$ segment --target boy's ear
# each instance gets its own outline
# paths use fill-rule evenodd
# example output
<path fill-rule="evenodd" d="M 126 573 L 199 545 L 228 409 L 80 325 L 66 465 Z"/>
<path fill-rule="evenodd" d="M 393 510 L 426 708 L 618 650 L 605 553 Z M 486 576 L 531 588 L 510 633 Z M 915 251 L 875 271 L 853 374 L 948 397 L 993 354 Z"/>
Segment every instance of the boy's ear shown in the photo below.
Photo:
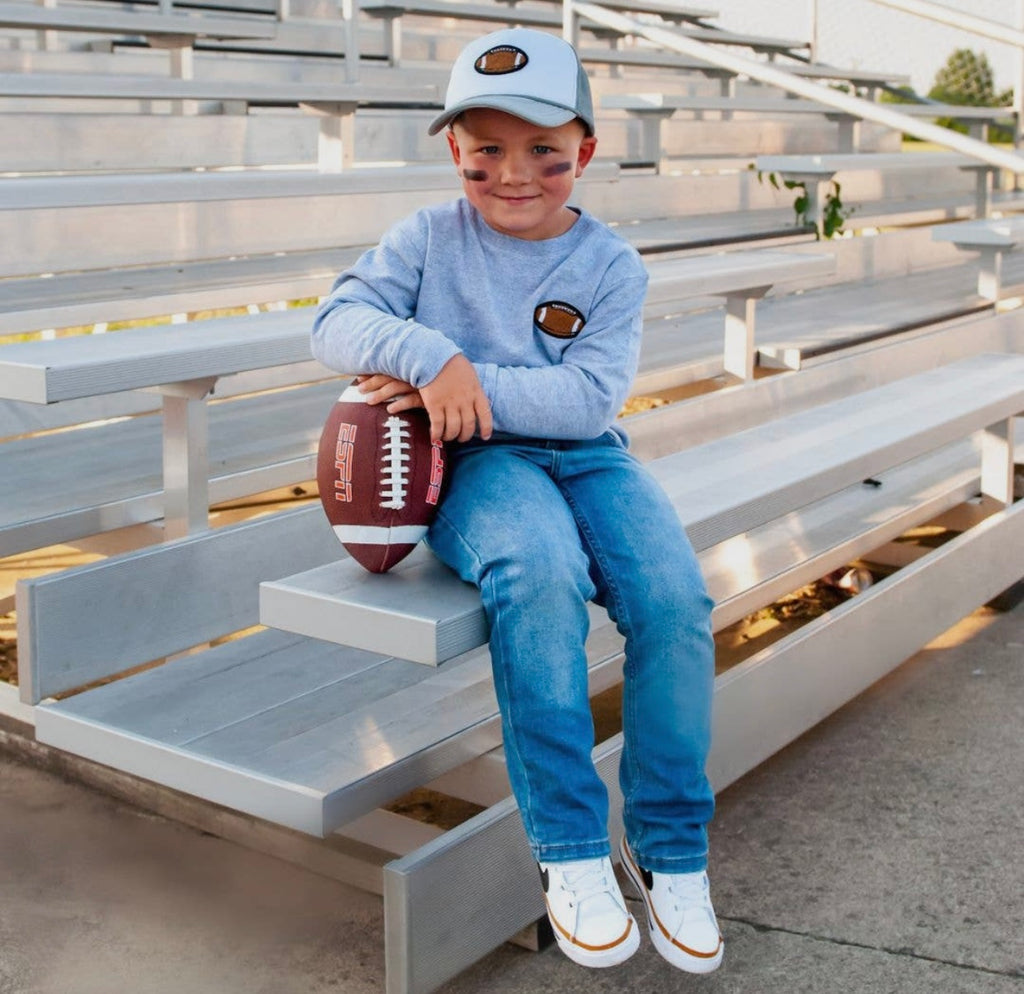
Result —
<path fill-rule="evenodd" d="M 461 165 L 461 154 L 456 137 L 453 130 L 450 127 L 445 133 L 452 157 L 454 163 L 457 167 Z"/>
<path fill-rule="evenodd" d="M 582 141 L 579 149 L 576 166 L 575 177 L 579 178 L 595 154 L 597 143 L 596 137 L 592 136 L 587 136 Z"/>

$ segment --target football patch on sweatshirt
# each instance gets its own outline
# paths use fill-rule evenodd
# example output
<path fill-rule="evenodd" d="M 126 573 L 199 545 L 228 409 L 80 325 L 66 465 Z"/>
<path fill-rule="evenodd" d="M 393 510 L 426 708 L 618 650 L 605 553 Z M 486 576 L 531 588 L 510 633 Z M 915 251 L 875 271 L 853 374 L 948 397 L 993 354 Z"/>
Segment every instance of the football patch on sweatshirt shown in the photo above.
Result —
<path fill-rule="evenodd" d="M 540 304 L 534 311 L 534 322 L 544 333 L 560 339 L 570 339 L 576 337 L 582 330 L 585 325 L 585 319 L 582 313 L 572 305 L 562 301 L 549 301 Z"/>

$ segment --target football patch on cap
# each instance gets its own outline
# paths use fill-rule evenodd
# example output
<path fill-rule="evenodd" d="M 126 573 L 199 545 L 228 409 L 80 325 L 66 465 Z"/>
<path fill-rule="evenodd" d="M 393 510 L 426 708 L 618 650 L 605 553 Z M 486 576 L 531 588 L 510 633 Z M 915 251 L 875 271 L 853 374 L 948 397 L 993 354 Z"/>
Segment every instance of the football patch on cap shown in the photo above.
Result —
<path fill-rule="evenodd" d="M 529 61 L 527 54 L 519 48 L 511 45 L 500 45 L 490 49 L 477 58 L 474 64 L 476 71 L 485 75 L 498 75 L 510 73 L 523 69 Z"/>
<path fill-rule="evenodd" d="M 564 339 L 575 338 L 585 326 L 585 319 L 582 313 L 572 305 L 562 301 L 549 301 L 539 305 L 534 311 L 534 322 L 543 332 L 557 338 Z"/>

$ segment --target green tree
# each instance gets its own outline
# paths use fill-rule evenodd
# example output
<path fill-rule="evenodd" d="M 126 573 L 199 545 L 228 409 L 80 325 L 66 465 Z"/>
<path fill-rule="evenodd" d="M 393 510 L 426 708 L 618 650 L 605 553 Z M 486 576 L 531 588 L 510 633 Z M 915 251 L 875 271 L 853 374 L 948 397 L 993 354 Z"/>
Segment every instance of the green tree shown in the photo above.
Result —
<path fill-rule="evenodd" d="M 986 55 L 965 48 L 955 50 L 941 69 L 937 72 L 933 86 L 928 95 L 932 99 L 945 103 L 972 106 L 991 106 L 995 104 L 996 97 L 994 83 L 994 75 Z"/>
<path fill-rule="evenodd" d="M 967 106 L 1004 106 L 1012 103 L 1012 91 L 996 94 L 994 74 L 986 55 L 963 48 L 954 51 L 937 73 L 928 97 L 942 103 Z M 949 118 L 939 118 L 936 123 L 966 134 L 969 128 Z M 990 140 L 1007 140 L 1004 128 L 992 127 Z"/>

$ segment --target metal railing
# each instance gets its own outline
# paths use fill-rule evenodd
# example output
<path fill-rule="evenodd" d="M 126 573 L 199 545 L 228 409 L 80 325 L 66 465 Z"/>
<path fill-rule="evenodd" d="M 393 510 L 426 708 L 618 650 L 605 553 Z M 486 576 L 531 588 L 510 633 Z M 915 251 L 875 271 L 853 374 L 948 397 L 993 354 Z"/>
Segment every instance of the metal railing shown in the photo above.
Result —
<path fill-rule="evenodd" d="M 578 35 L 579 18 L 583 17 L 621 33 L 644 38 L 664 49 L 697 59 L 710 65 L 781 89 L 850 115 L 888 127 L 952 150 L 1017 175 L 1024 174 L 1024 157 L 932 123 L 916 119 L 894 109 L 897 105 L 884 105 L 845 93 L 797 76 L 775 65 L 755 60 L 698 40 L 664 27 L 639 21 L 597 4 L 580 0 L 563 0 L 563 30 L 566 38 L 574 42 Z"/>
<path fill-rule="evenodd" d="M 988 38 L 1020 47 L 1024 47 L 1024 31 L 974 15 L 957 11 L 943 5 L 922 0 L 871 0 L 881 5 L 936 21 L 945 25 Z"/>

